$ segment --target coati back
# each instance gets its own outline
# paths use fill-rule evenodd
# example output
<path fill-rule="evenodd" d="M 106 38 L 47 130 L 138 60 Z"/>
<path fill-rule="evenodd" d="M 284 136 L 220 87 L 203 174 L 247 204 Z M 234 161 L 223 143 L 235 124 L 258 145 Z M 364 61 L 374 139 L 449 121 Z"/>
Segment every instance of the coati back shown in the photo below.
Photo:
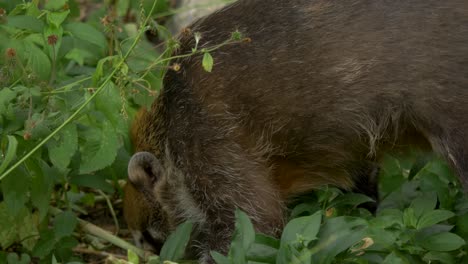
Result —
<path fill-rule="evenodd" d="M 202 69 L 199 55 L 172 61 L 181 65 L 180 71 L 169 71 L 164 78 L 164 88 L 149 110 L 140 117 L 135 129 L 136 154 L 129 163 L 129 181 L 164 213 L 167 224 L 160 226 L 150 224 L 151 228 L 166 232 L 189 218 L 196 226 L 191 247 L 203 263 L 212 263 L 209 250 L 227 251 L 234 226 L 234 209 L 239 207 L 250 216 L 257 231 L 276 236 L 284 224 L 284 210 L 287 197 L 309 191 L 327 183 L 349 190 L 354 188 L 376 197 L 374 185 L 378 159 L 385 150 L 400 146 L 405 142 L 426 142 L 452 165 L 464 186 L 468 185 L 468 2 L 461 0 L 434 1 L 430 0 L 396 1 L 241 0 L 196 22 L 190 27 L 192 32 L 201 32 L 200 48 L 224 42 L 236 28 L 250 38 L 252 43 L 225 46 L 213 52 L 215 64 L 211 74 Z M 195 42 L 192 35 L 183 33 L 180 37 L 181 47 L 174 55 L 189 54 Z"/>

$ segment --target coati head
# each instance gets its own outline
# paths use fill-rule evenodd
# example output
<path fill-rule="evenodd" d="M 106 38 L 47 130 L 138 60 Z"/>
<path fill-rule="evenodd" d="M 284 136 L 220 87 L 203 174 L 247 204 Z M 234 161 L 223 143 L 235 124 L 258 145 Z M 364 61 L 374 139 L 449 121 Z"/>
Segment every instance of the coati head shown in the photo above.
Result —
<path fill-rule="evenodd" d="M 124 213 L 124 217 L 131 232 L 137 246 L 159 253 L 162 245 L 168 235 L 170 229 L 167 217 L 159 202 L 154 198 L 153 191 L 153 187 L 161 172 L 161 168 L 159 162 L 154 155 L 148 152 L 138 152 L 131 158 L 128 168 L 128 181 L 124 189 L 124 197 L 123 201 Z"/>
<path fill-rule="evenodd" d="M 128 166 L 128 181 L 124 187 L 123 210 L 125 220 L 137 246 L 158 253 L 170 230 L 169 223 L 167 215 L 155 197 L 154 192 L 154 186 L 156 182 L 161 175 L 162 171 L 161 165 L 153 153 L 142 151 L 133 155 Z M 151 131 L 146 129 L 148 115 L 146 109 L 142 108 L 137 114 L 130 130 L 131 140 L 137 152 L 145 148 L 146 141 L 142 141 L 139 134 L 143 131 Z"/>

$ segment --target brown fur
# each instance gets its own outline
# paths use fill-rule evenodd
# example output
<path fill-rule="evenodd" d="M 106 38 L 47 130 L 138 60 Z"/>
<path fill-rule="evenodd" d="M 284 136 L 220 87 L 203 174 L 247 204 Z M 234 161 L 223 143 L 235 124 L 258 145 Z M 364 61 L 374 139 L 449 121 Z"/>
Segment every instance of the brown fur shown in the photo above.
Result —
<path fill-rule="evenodd" d="M 278 235 L 284 220 L 284 207 L 287 197 L 330 183 L 346 190 L 356 189 L 374 196 L 375 188 L 362 188 L 375 185 L 378 158 L 384 151 L 405 146 L 409 143 L 427 143 L 453 166 L 463 184 L 468 185 L 468 40 L 468 3 L 463 0 L 366 1 L 282 0 L 240 0 L 236 3 L 194 23 L 190 31 L 202 33 L 201 47 L 224 42 L 236 28 L 252 39 L 252 43 L 226 46 L 212 53 L 215 63 L 212 74 L 202 70 L 200 56 L 176 60 L 182 66 L 179 72 L 169 71 L 164 78 L 164 88 L 150 109 L 138 119 L 134 134 L 136 150 L 149 152 L 145 157 L 161 165 L 161 174 L 155 175 L 143 168 L 154 166 L 132 159 L 131 164 L 143 167 L 137 172 L 129 170 L 129 179 L 162 210 L 169 224 L 152 228 L 165 231 L 190 218 L 196 225 L 191 249 L 200 256 L 200 262 L 212 262 L 208 251 L 216 250 L 226 253 L 234 225 L 234 210 L 237 206 L 250 216 L 257 230 L 272 235 Z M 181 37 L 181 48 L 176 54 L 188 54 L 194 45 L 193 36 L 186 34 Z M 141 175 L 157 180 L 149 186 L 138 184 Z"/>

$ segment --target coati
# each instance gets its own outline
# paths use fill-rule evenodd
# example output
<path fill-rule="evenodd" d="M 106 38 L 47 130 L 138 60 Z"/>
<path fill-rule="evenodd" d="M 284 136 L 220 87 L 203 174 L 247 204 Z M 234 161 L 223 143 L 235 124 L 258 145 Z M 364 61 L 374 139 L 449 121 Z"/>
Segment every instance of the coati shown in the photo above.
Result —
<path fill-rule="evenodd" d="M 153 219 L 143 226 L 152 239 L 161 241 L 178 224 L 188 219 L 196 224 L 188 254 L 196 254 L 202 263 L 211 263 L 210 250 L 226 253 L 234 226 L 234 210 L 239 207 L 250 216 L 258 232 L 278 236 L 284 223 L 285 203 L 288 197 L 308 191 L 327 183 L 348 190 L 355 188 L 376 197 L 373 180 L 380 155 L 387 150 L 405 146 L 408 142 L 428 145 L 452 165 L 464 187 L 468 186 L 468 2 L 464 0 L 363 1 L 305 0 L 240 0 L 196 22 L 186 32 L 201 32 L 200 49 L 221 43 L 230 37 L 231 32 L 238 30 L 251 39 L 250 43 L 223 46 L 211 53 L 215 63 L 211 74 L 203 70 L 200 56 L 192 56 L 173 60 L 181 66 L 179 71 L 168 71 L 164 79 L 164 87 L 152 106 L 137 119 L 134 134 L 136 153 L 131 159 L 128 166 L 129 182 L 149 206 Z M 181 47 L 173 55 L 189 54 L 195 45 L 194 37 L 189 33 L 180 34 Z"/>

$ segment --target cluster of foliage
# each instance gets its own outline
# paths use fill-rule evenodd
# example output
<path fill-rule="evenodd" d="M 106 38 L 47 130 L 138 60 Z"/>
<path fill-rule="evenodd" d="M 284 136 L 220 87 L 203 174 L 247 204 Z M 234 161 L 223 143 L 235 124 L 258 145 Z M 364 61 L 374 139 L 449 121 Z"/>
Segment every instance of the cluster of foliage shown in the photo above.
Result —
<path fill-rule="evenodd" d="M 179 45 L 155 19 L 171 12 L 167 0 L 118 0 L 97 4 L 92 1 L 65 0 L 35 1 L 10 0 L 0 4 L 0 263 L 60 263 L 83 262 L 72 250 L 84 244 L 99 250 L 103 248 L 101 239 L 77 231 L 87 229 L 85 222 L 77 217 L 87 215 L 87 209 L 103 201 L 117 222 L 112 204 L 121 194 L 120 180 L 126 179 L 126 165 L 131 155 L 131 144 L 128 137 L 129 124 L 138 107 L 150 105 L 161 86 L 162 77 L 168 68 L 176 69 L 178 65 L 169 65 L 171 51 Z M 370 200 L 366 196 L 327 188 L 301 198 L 296 206 L 292 206 L 290 219 L 280 240 L 255 233 L 247 216 L 238 210 L 236 228 L 231 248 L 227 256 L 212 252 L 217 263 L 468 263 L 468 199 L 446 165 L 436 160 L 397 159 L 389 156 L 383 164 L 381 185 L 382 201 L 375 216 L 358 206 Z M 167 260 L 180 262 L 191 231 L 191 223 L 180 225 L 165 244 L 159 257 L 149 257 L 148 263 L 161 263 Z M 193 52 L 187 55 L 202 54 L 202 66 L 209 72 L 213 66 L 212 49 L 198 50 L 195 46 Z M 152 32 L 167 44 L 159 50 L 144 37 L 146 32 Z M 139 263 L 139 249 L 129 247 L 128 261 L 115 260 L 116 263 Z M 241 33 L 235 32 L 232 38 L 212 48 L 218 48 L 224 44 L 241 40 Z M 85 19 L 79 5 L 84 2 L 91 5 Z M 196 41 L 201 36 L 194 34 Z"/>
<path fill-rule="evenodd" d="M 86 215 L 86 207 L 92 207 L 99 199 L 110 200 L 109 196 L 119 197 L 121 190 L 119 180 L 126 178 L 126 165 L 131 154 L 131 148 L 128 136 L 129 121 L 139 107 L 151 103 L 161 85 L 161 78 L 167 65 L 172 46 L 158 52 L 144 37 L 146 31 L 158 32 L 161 38 L 169 37 L 165 30 L 149 18 L 148 13 L 156 14 L 168 11 L 168 1 L 151 1 L 125 0 L 100 4 L 93 1 L 79 1 L 90 9 L 84 14 L 76 0 L 31 1 L 13 0 L 0 2 L 0 176 L 1 183 L 0 202 L 0 248 L 4 250 L 0 255 L 0 263 L 29 263 L 30 258 L 47 264 L 52 261 L 65 262 L 73 260 L 72 249 L 80 242 L 73 233 L 80 222 L 76 215 Z M 23 252 L 21 259 L 13 252 Z M 86 23 L 82 21 L 82 15 L 86 16 Z"/>

